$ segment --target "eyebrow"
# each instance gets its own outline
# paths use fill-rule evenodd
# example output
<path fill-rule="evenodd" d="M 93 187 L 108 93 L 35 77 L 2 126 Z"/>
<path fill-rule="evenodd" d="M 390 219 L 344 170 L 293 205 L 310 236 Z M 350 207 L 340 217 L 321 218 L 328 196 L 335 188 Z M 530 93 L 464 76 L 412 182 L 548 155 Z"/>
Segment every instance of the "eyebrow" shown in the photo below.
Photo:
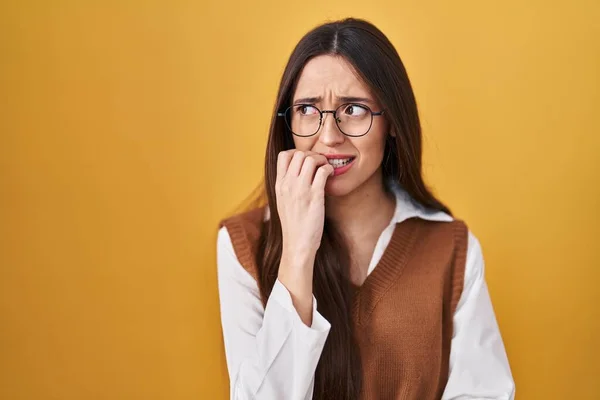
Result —
<path fill-rule="evenodd" d="M 365 97 L 344 96 L 340 97 L 335 98 L 342 103 L 356 103 L 363 102 L 373 104 L 373 101 L 370 99 Z M 294 104 L 312 104 L 317 103 L 322 101 L 322 97 L 305 97 L 294 100 Z"/>

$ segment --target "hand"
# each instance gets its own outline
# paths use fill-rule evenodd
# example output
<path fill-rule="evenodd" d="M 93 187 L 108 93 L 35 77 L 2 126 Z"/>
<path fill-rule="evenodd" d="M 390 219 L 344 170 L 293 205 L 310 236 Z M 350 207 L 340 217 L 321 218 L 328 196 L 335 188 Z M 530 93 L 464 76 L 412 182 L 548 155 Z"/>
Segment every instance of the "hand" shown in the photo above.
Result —
<path fill-rule="evenodd" d="M 325 185 L 328 177 L 332 175 L 334 170 L 325 157 L 317 153 L 294 150 L 280 152 L 278 156 L 276 187 L 277 208 L 281 222 L 283 241 L 283 253 L 296 262 L 314 259 L 320 244 L 323 232 L 325 212 Z"/>

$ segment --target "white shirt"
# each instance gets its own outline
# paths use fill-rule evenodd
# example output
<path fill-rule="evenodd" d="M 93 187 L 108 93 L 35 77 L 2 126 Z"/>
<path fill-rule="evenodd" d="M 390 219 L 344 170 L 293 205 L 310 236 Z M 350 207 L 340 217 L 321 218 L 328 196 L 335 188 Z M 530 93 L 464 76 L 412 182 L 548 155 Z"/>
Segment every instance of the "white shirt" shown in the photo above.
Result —
<path fill-rule="evenodd" d="M 291 295 L 281 282 L 277 280 L 265 307 L 263 309 L 257 282 L 240 264 L 235 254 L 227 229 L 223 227 L 218 234 L 217 255 L 221 316 L 226 356 L 230 381 L 230 396 L 232 400 L 261 399 L 308 400 L 312 398 L 315 370 L 330 329 L 330 324 L 317 310 L 316 300 L 313 296 L 313 318 L 310 328 L 302 322 L 292 303 Z M 453 318 L 453 333 L 449 363 L 449 378 L 441 400 L 467 400 L 482 399 L 513 400 L 516 390 L 484 277 L 484 262 L 480 245 L 475 236 L 469 231 L 464 287 Z M 415 201 L 401 187 L 394 187 L 396 206 L 394 216 L 379 238 L 369 265 L 368 274 L 373 271 L 390 241 L 396 224 L 413 217 L 434 221 L 452 221 L 452 217 L 444 212 L 427 209 Z"/>

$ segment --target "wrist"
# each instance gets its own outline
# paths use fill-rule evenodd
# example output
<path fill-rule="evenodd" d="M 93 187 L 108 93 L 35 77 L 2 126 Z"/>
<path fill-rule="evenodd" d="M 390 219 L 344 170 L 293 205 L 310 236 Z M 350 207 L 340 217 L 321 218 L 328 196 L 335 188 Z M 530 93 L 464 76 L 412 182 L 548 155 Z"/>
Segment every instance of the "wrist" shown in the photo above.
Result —
<path fill-rule="evenodd" d="M 293 255 L 283 252 L 278 273 L 278 279 L 289 289 L 291 285 L 296 293 L 312 294 L 313 269 L 314 265 L 314 256 L 306 255 Z"/>
<path fill-rule="evenodd" d="M 286 287 L 291 297 L 293 305 L 304 324 L 310 327 L 312 322 L 313 296 L 313 274 L 314 258 L 308 257 L 292 257 L 282 254 L 282 257 L 278 273 L 278 279 L 282 285 Z"/>
<path fill-rule="evenodd" d="M 309 251 L 305 251 L 293 250 L 284 248 L 282 251 L 281 264 L 287 268 L 293 269 L 299 271 L 312 271 L 314 264 L 316 256 L 316 252 Z"/>

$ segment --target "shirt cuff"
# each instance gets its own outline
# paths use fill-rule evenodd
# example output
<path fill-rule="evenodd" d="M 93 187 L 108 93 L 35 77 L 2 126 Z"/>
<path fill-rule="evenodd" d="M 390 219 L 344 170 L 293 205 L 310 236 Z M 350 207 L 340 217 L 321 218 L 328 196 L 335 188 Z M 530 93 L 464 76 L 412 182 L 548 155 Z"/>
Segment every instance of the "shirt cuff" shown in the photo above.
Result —
<path fill-rule="evenodd" d="M 286 287 L 277 279 L 274 285 L 270 298 L 275 301 L 292 314 L 292 319 L 295 329 L 297 329 L 300 336 L 309 342 L 319 343 L 325 341 L 331 327 L 330 323 L 317 311 L 317 301 L 313 294 L 312 305 L 312 319 L 310 327 L 303 323 L 298 313 L 293 304 L 291 295 Z"/>

